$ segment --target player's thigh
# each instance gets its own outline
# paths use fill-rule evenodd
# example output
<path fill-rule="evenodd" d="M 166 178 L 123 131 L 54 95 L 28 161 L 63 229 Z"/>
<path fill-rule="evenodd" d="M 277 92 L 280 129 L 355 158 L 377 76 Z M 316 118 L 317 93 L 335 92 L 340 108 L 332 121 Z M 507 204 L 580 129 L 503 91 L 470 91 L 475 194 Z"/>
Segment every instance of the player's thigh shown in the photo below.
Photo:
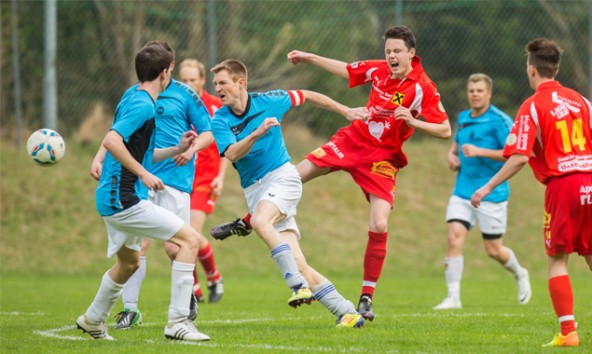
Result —
<path fill-rule="evenodd" d="M 502 235 L 506 232 L 507 222 L 507 201 L 498 203 L 488 202 L 482 202 L 479 208 L 476 208 L 476 217 L 482 234 L 489 235 L 496 235 L 494 236 Z"/>

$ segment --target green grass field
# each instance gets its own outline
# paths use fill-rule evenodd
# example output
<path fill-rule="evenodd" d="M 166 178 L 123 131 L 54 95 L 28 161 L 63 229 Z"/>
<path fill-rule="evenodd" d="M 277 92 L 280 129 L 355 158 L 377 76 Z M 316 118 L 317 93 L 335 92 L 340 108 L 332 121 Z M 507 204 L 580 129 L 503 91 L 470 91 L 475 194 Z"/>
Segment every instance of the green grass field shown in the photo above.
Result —
<path fill-rule="evenodd" d="M 225 281 L 226 293 L 221 303 L 201 305 L 198 327 L 213 338 L 209 343 L 191 344 L 167 341 L 163 335 L 169 296 L 169 262 L 156 242 L 148 252 L 148 273 L 140 299 L 145 325 L 126 332 L 110 332 L 118 340 L 112 343 L 96 342 L 74 329 L 74 321 L 91 302 L 103 273 L 114 261 L 105 257 L 106 245 L 104 226 L 94 207 L 94 182 L 87 173 L 97 145 L 81 146 L 69 141 L 65 159 L 53 168 L 39 168 L 29 160 L 24 150 L 2 142 L 0 153 L 0 352 L 45 353 L 129 352 L 138 353 L 188 352 L 206 349 L 210 352 L 233 353 L 325 352 L 424 353 L 527 353 L 548 352 L 541 344 L 550 340 L 558 327 L 546 287 L 546 261 L 542 239 L 542 201 L 544 188 L 535 181 L 530 171 L 524 170 L 512 180 L 507 234 L 504 239 L 530 271 L 534 295 L 527 306 L 517 305 L 514 282 L 509 273 L 485 256 L 478 232 L 471 233 L 465 246 L 465 269 L 462 286 L 463 310 L 448 312 L 435 312 L 430 309 L 446 295 L 443 267 L 446 240 L 445 209 L 455 176 L 446 168 L 445 155 L 451 141 L 427 140 L 409 142 L 406 146 L 411 163 L 399 173 L 396 205 L 389 222 L 388 255 L 374 300 L 377 319 L 360 330 L 338 330 L 334 328 L 334 318 L 318 303 L 295 310 L 287 306 L 288 291 L 261 241 L 254 236 L 212 242 Z M 306 184 L 297 219 L 303 235 L 301 244 L 309 263 L 332 280 L 342 294 L 354 302 L 359 295 L 362 272 L 362 259 L 367 238 L 368 206 L 362 194 L 347 174 L 337 173 Z M 581 344 L 574 352 L 592 353 L 592 289 L 589 272 L 582 259 L 573 256 L 570 265 Z M 244 214 L 245 206 L 235 171 L 230 171 L 216 213 L 208 221 L 208 227 Z M 290 128 L 285 134 L 294 162 L 323 142 L 300 129 Z M 122 310 L 119 303 L 111 315 Z"/>

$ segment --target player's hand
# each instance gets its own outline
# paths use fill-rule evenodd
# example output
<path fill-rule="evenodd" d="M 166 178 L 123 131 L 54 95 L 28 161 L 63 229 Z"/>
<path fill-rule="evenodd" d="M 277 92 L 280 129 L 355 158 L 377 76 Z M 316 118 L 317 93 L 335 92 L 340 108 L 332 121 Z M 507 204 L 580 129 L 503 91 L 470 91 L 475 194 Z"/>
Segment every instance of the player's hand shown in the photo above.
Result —
<path fill-rule="evenodd" d="M 194 153 L 192 150 L 188 150 L 180 154 L 175 155 L 173 158 L 173 162 L 178 166 L 183 166 L 187 164 L 191 160 L 194 155 Z"/>
<path fill-rule="evenodd" d="M 253 133 L 257 138 L 258 138 L 266 134 L 268 130 L 275 126 L 280 126 L 280 124 L 276 118 L 266 118 L 261 124 Z"/>
<path fill-rule="evenodd" d="M 462 145 L 461 149 L 463 153 L 466 157 L 476 157 L 480 156 L 480 148 L 479 148 L 472 144 L 466 144 Z"/>
<path fill-rule="evenodd" d="M 163 190 L 164 188 L 164 184 L 159 178 L 152 174 L 148 172 L 146 172 L 146 173 L 139 177 L 143 184 L 149 189 L 156 191 Z"/>
<path fill-rule="evenodd" d="M 358 107 L 356 108 L 349 108 L 347 111 L 346 116 L 347 120 L 351 121 L 358 120 L 362 120 L 364 121 L 370 118 L 370 113 L 366 107 Z"/>
<path fill-rule="evenodd" d="M 183 133 L 180 143 L 178 145 L 179 149 L 184 152 L 188 150 L 191 146 L 193 142 L 197 137 L 197 133 L 191 130 Z"/>
<path fill-rule="evenodd" d="M 90 173 L 91 177 L 98 181 L 100 178 L 102 171 L 102 162 L 98 161 L 93 159 L 93 161 L 91 165 Z"/>
<path fill-rule="evenodd" d="M 460 160 L 457 154 L 448 154 L 448 162 L 449 168 L 453 171 L 458 171 L 460 167 Z"/>
<path fill-rule="evenodd" d="M 314 55 L 314 54 L 301 51 L 297 50 L 294 50 L 287 54 L 287 59 L 293 64 L 301 63 L 305 63 L 310 61 Z"/>
<path fill-rule="evenodd" d="M 415 122 L 416 120 L 409 109 L 406 107 L 400 106 L 394 111 L 395 119 L 398 120 L 402 120 L 410 127 L 415 127 Z"/>
<path fill-rule="evenodd" d="M 480 205 L 482 200 L 486 197 L 491 193 L 492 189 L 488 183 L 480 188 L 472 195 L 470 200 L 473 207 L 478 208 Z"/>
<path fill-rule="evenodd" d="M 211 183 L 210 186 L 212 189 L 212 193 L 215 197 L 219 197 L 222 193 L 223 187 L 223 178 L 219 176 L 218 176 L 214 178 Z"/>

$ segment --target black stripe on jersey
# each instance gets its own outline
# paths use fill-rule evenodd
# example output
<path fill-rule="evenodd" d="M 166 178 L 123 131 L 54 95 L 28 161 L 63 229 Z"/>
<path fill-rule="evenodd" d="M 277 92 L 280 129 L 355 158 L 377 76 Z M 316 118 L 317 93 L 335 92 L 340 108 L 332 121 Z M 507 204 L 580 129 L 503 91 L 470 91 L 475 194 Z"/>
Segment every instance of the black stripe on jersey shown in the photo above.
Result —
<path fill-rule="evenodd" d="M 248 123 L 256 118 L 265 112 L 266 111 L 262 111 L 260 112 L 255 114 L 251 116 L 246 118 L 244 121 L 239 124 L 235 126 L 230 127 L 231 130 L 234 135 L 237 136 L 244 130 Z"/>
<path fill-rule="evenodd" d="M 155 124 L 155 119 L 152 118 L 148 120 L 129 137 L 129 141 L 125 145 L 133 158 L 141 164 L 150 145 Z M 138 203 L 140 200 L 135 192 L 135 183 L 137 182 L 138 176 L 137 176 L 122 166 L 121 177 L 119 188 L 120 202 L 124 209 L 128 208 Z"/>

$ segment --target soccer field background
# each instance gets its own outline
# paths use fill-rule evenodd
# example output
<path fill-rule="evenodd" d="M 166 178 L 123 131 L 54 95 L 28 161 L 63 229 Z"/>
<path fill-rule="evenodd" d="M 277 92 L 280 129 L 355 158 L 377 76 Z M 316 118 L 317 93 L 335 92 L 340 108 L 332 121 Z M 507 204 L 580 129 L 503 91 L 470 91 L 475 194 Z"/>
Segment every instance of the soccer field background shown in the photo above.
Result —
<path fill-rule="evenodd" d="M 201 306 L 197 326 L 212 337 L 212 342 L 192 345 L 166 341 L 163 334 L 169 297 L 170 264 L 157 241 L 148 251 L 148 272 L 140 300 L 146 324 L 126 332 L 109 331 L 118 340 L 113 343 L 93 342 L 74 328 L 74 321 L 91 302 L 103 273 L 114 261 L 105 257 L 106 243 L 104 225 L 94 209 L 94 181 L 87 174 L 97 145 L 81 146 L 67 141 L 66 158 L 56 166 L 42 169 L 29 161 L 24 150 L 2 142 L 0 165 L 1 207 L 0 272 L 0 352 L 50 353 L 123 352 L 151 353 L 196 351 L 250 353 L 307 352 L 528 353 L 544 352 L 540 344 L 551 340 L 558 327 L 546 287 L 546 260 L 542 239 L 542 205 L 544 188 L 535 181 L 528 168 L 512 179 L 508 227 L 505 243 L 514 250 L 522 264 L 530 270 L 533 293 L 532 301 L 526 306 L 518 306 L 514 281 L 509 273 L 485 255 L 478 231 L 472 231 L 465 245 L 465 269 L 462 286 L 463 310 L 439 313 L 430 309 L 446 295 L 443 264 L 446 241 L 445 209 L 455 176 L 447 170 L 445 157 L 451 140 L 424 139 L 410 142 L 405 146 L 411 163 L 398 174 L 396 205 L 389 222 L 388 254 L 375 297 L 376 320 L 359 330 L 338 330 L 334 328 L 334 318 L 318 303 L 294 310 L 286 305 L 289 293 L 262 242 L 255 235 L 212 242 L 219 267 L 224 277 L 226 293 L 219 304 Z M 367 237 L 368 205 L 359 189 L 347 174 L 335 173 L 306 184 L 297 219 L 303 235 L 301 245 L 310 264 L 333 281 L 343 295 L 356 303 L 360 291 L 363 255 Z M 573 255 L 570 264 L 575 296 L 575 308 L 582 345 L 575 352 L 592 352 L 592 290 L 590 274 L 582 258 Z M 229 170 L 225 190 L 215 214 L 208 221 L 207 227 L 245 214 L 245 206 L 236 173 Z M 283 129 L 294 162 L 323 142 L 301 128 L 290 126 Z M 118 302 L 112 316 L 122 309 Z"/>

